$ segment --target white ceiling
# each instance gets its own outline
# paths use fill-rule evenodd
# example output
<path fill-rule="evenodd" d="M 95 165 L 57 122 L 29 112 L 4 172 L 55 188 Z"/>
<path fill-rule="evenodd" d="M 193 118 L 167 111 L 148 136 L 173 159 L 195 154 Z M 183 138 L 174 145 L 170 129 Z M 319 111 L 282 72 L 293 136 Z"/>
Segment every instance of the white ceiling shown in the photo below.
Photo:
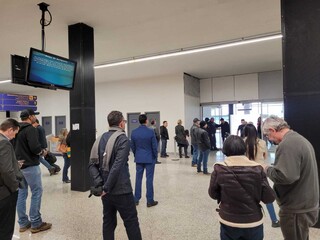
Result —
<path fill-rule="evenodd" d="M 133 1 L 121 0 L 71 0 L 63 1 L 45 0 L 53 17 L 52 24 L 45 28 L 46 36 L 46 51 L 63 56 L 68 57 L 68 25 L 82 22 L 94 28 L 95 48 L 95 64 L 126 58 L 219 42 L 274 32 L 280 32 L 281 27 L 280 16 L 280 0 L 274 0 L 137 0 Z M 176 57 L 137 63 L 95 70 L 95 82 L 101 82 L 132 79 L 180 73 L 185 72 L 197 77 L 202 78 L 275 70 L 281 69 L 282 64 L 281 49 L 281 39 L 270 41 Z M 10 62 L 10 54 L 27 56 L 31 47 L 41 49 L 41 27 L 40 23 L 41 13 L 37 4 L 41 1 L 0 0 L 0 28 L 1 32 L 0 43 L 0 80 L 11 79 Z M 21 93 L 33 90 L 34 88 L 10 84 L 0 84 L 0 92 Z"/>

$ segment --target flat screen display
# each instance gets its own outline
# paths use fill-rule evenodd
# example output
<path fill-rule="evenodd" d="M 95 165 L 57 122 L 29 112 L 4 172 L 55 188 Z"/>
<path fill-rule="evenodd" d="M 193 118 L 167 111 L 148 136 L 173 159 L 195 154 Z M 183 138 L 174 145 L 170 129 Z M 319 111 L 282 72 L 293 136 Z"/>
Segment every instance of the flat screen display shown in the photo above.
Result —
<path fill-rule="evenodd" d="M 30 50 L 28 70 L 27 78 L 27 82 L 31 84 L 36 86 L 48 88 L 55 88 L 64 89 L 68 90 L 73 89 L 77 62 L 55 55 L 32 48 Z"/>

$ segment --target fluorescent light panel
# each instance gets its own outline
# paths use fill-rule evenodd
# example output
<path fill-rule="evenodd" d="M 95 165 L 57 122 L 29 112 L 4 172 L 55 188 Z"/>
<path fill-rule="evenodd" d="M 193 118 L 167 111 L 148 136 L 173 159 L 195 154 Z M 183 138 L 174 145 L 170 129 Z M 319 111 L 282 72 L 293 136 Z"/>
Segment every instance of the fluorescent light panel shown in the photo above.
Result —
<path fill-rule="evenodd" d="M 1 79 L 0 84 L 9 83 L 10 82 L 11 84 L 11 80 L 2 80 Z"/>
<path fill-rule="evenodd" d="M 272 35 L 266 36 L 253 38 L 235 41 L 227 43 L 215 44 L 210 46 L 206 46 L 191 48 L 183 49 L 168 53 L 161 53 L 147 56 L 135 57 L 131 59 L 115 61 L 116 62 L 110 62 L 105 64 L 97 65 L 94 67 L 95 69 L 109 67 L 139 62 L 147 61 L 164 58 L 183 55 L 196 53 L 201 52 L 208 51 L 225 48 L 237 46 L 254 43 L 282 38 L 282 34 L 274 34 L 276 35 Z"/>

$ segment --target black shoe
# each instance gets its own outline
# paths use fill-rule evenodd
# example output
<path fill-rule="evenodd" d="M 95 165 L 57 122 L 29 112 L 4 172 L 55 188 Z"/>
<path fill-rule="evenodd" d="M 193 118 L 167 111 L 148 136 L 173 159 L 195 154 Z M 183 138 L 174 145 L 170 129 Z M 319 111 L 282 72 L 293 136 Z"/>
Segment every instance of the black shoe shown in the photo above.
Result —
<path fill-rule="evenodd" d="M 278 221 L 274 222 L 272 222 L 272 226 L 273 228 L 277 228 L 280 227 L 280 222 Z"/>
<path fill-rule="evenodd" d="M 166 156 L 159 156 L 162 158 L 166 158 Z"/>
<path fill-rule="evenodd" d="M 167 154 L 164 156 L 169 157 L 169 155 Z"/>
<path fill-rule="evenodd" d="M 152 207 L 157 205 L 158 203 L 158 201 L 154 201 L 151 203 L 147 203 L 147 207 Z"/>
<path fill-rule="evenodd" d="M 203 172 L 203 174 L 208 175 L 212 173 L 209 172 Z"/>
<path fill-rule="evenodd" d="M 190 166 L 194 167 L 197 167 L 197 164 L 193 164 Z"/>
<path fill-rule="evenodd" d="M 213 151 L 218 151 L 219 149 L 218 148 L 214 148 Z"/>
<path fill-rule="evenodd" d="M 50 176 L 54 175 L 56 171 L 55 172 L 55 167 L 49 169 Z"/>
<path fill-rule="evenodd" d="M 156 164 L 161 164 L 161 162 L 160 161 L 156 161 L 155 165 Z"/>
<path fill-rule="evenodd" d="M 67 181 L 63 181 L 63 183 L 71 183 L 71 180 L 65 180 Z"/>
<path fill-rule="evenodd" d="M 139 201 L 136 201 L 135 204 L 137 207 L 139 205 Z"/>
<path fill-rule="evenodd" d="M 197 173 L 201 173 L 202 171 L 201 170 L 197 170 Z"/>
<path fill-rule="evenodd" d="M 191 158 L 189 156 L 185 156 L 185 158 Z"/>

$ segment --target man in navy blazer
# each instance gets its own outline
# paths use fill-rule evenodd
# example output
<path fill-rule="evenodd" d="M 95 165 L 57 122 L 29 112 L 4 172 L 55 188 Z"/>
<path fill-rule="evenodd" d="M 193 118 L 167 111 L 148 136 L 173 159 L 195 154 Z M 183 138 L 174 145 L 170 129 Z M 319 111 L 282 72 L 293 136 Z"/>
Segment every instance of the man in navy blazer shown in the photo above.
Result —
<path fill-rule="evenodd" d="M 144 169 L 146 169 L 146 181 L 147 191 L 146 195 L 147 199 L 147 207 L 157 206 L 158 202 L 154 200 L 153 182 L 155 165 L 157 157 L 157 142 L 155 134 L 153 130 L 147 127 L 147 117 L 144 113 L 139 116 L 139 121 L 141 125 L 136 129 L 132 131 L 131 138 L 131 148 L 135 157 L 136 167 L 135 197 L 136 205 L 138 205 L 141 198 L 141 188 Z"/>

